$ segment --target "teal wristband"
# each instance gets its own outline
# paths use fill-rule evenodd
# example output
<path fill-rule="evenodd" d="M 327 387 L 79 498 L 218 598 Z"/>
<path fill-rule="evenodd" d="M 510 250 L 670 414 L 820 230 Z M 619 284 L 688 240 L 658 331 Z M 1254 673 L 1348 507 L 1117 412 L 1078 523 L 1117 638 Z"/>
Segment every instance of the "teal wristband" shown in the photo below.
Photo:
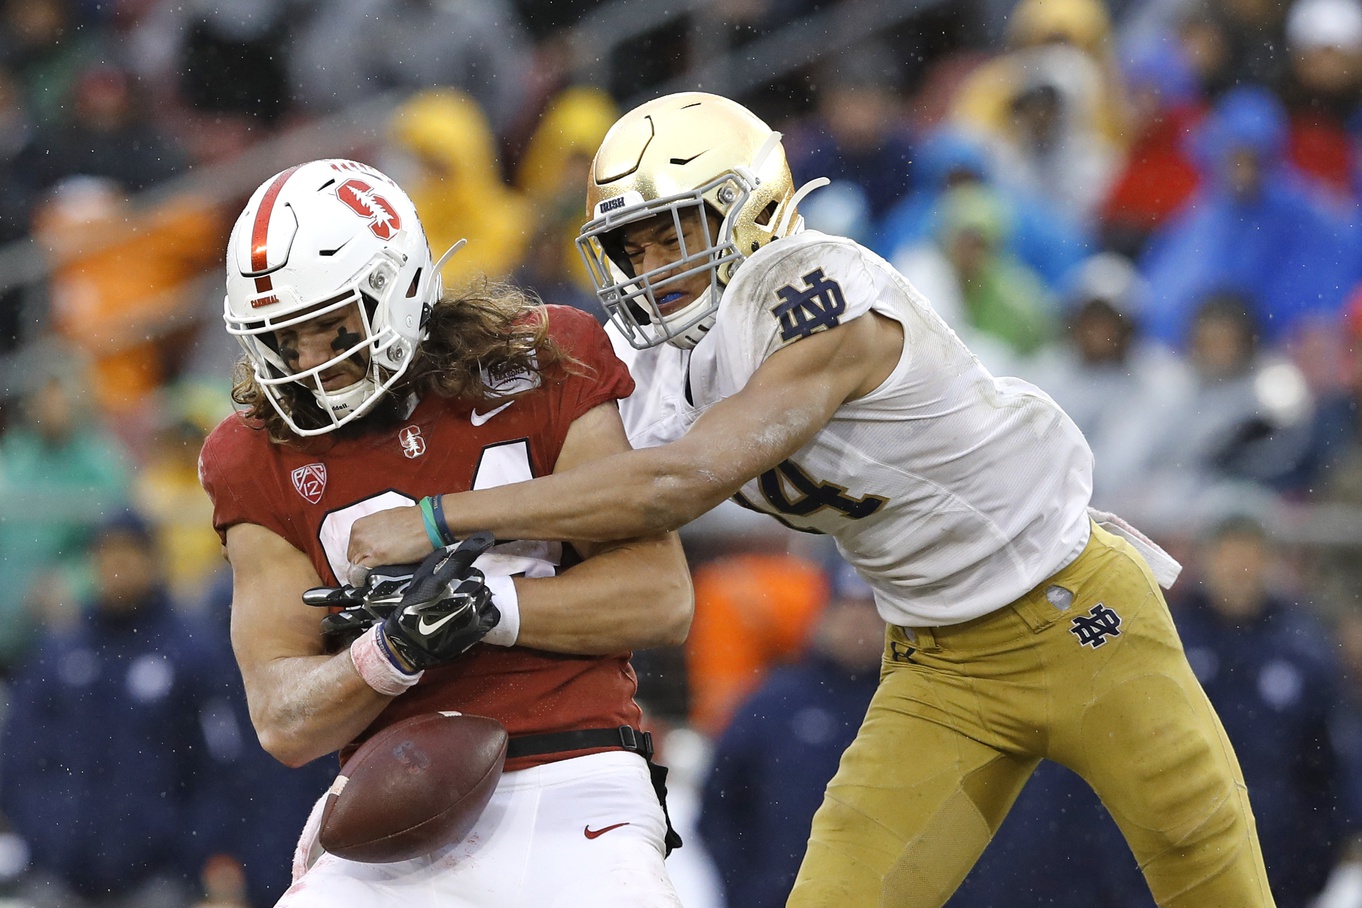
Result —
<path fill-rule="evenodd" d="M 422 514 L 424 528 L 433 549 L 441 549 L 445 545 L 441 540 L 435 521 L 431 499 L 428 495 L 419 501 L 419 507 Z"/>
<path fill-rule="evenodd" d="M 431 511 L 434 524 L 438 534 L 445 546 L 453 545 L 459 541 L 451 531 L 448 525 L 443 508 L 442 495 L 435 495 L 428 498 L 431 504 Z"/>

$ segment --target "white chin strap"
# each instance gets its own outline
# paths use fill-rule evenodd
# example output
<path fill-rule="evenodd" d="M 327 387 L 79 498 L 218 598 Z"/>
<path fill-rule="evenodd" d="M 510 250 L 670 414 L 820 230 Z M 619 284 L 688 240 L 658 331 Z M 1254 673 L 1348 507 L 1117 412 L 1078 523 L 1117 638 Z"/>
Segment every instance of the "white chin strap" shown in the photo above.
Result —
<path fill-rule="evenodd" d="M 713 325 L 717 310 L 682 332 L 667 337 L 667 343 L 680 349 L 692 349 L 705 335 Z M 683 324 L 694 316 L 694 314 L 711 306 L 711 298 L 716 288 L 712 285 L 688 305 L 664 318 L 664 325 L 668 323 Z"/>
<path fill-rule="evenodd" d="M 334 392 L 312 391 L 319 405 L 335 420 L 356 416 L 375 402 L 379 398 L 375 391 L 375 384 L 371 378 L 365 377 L 351 385 Z"/>

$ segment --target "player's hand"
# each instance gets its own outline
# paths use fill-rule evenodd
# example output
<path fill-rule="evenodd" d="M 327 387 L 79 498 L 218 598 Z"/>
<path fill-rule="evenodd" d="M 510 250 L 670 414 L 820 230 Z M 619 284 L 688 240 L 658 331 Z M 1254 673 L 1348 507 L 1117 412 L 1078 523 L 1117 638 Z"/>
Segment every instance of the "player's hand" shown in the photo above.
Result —
<path fill-rule="evenodd" d="M 321 630 L 325 637 L 339 640 L 346 646 L 373 624 L 382 622 L 396 609 L 412 580 L 418 564 L 402 564 L 375 567 L 360 586 L 320 587 L 307 590 L 302 597 L 305 604 L 327 608 L 341 607 L 339 611 L 327 615 L 321 621 Z"/>
<path fill-rule="evenodd" d="M 387 648 L 406 672 L 412 673 L 455 659 L 485 637 L 501 618 L 481 571 L 471 567 L 473 561 L 494 543 L 491 533 L 476 533 L 460 542 L 452 551 L 439 550 L 430 554 L 417 569 L 396 607 L 385 619 L 380 633 Z"/>
<path fill-rule="evenodd" d="M 346 558 L 351 565 L 372 569 L 384 565 L 419 563 L 432 553 L 430 538 L 426 534 L 420 508 L 414 505 L 383 510 L 358 518 L 351 527 Z"/>

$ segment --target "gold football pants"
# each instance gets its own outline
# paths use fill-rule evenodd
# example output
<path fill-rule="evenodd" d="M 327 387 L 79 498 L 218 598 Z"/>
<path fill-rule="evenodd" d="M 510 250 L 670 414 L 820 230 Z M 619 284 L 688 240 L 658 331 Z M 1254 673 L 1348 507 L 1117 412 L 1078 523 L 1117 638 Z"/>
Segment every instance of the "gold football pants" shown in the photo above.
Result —
<path fill-rule="evenodd" d="M 1273 905 L 1245 787 L 1231 744 L 1186 660 L 1163 596 L 1144 561 L 1126 541 L 1095 527 L 1087 547 L 1075 561 L 1005 609 L 960 625 L 933 629 L 889 627 L 880 684 L 856 738 L 843 757 L 813 822 L 809 845 L 788 904 L 792 908 L 918 908 L 943 905 L 973 867 L 1041 757 L 1069 766 L 1092 786 L 1120 827 L 1159 905 L 1168 908 L 1255 908 Z"/>

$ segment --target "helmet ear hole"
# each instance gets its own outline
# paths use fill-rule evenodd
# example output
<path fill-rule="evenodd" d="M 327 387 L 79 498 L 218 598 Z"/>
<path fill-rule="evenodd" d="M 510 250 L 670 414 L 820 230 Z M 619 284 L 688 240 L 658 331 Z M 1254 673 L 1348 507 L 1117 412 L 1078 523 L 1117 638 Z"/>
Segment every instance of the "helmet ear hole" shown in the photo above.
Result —
<path fill-rule="evenodd" d="M 366 316 L 367 325 L 371 326 L 379 306 L 379 302 L 378 298 L 364 291 L 360 291 L 359 294 Z"/>
<path fill-rule="evenodd" d="M 409 299 L 414 298 L 417 294 L 421 277 L 423 272 L 423 268 L 418 268 L 413 275 L 412 279 L 405 293 L 405 297 Z"/>
<path fill-rule="evenodd" d="M 624 253 L 624 228 L 621 227 L 599 235 L 599 242 L 605 254 L 616 267 L 629 278 L 637 277 L 629 257 Z"/>
<path fill-rule="evenodd" d="M 760 211 L 754 219 L 754 223 L 765 228 L 769 226 L 779 207 L 777 200 L 772 200 Z M 759 244 L 753 243 L 753 252 L 757 249 Z"/>

